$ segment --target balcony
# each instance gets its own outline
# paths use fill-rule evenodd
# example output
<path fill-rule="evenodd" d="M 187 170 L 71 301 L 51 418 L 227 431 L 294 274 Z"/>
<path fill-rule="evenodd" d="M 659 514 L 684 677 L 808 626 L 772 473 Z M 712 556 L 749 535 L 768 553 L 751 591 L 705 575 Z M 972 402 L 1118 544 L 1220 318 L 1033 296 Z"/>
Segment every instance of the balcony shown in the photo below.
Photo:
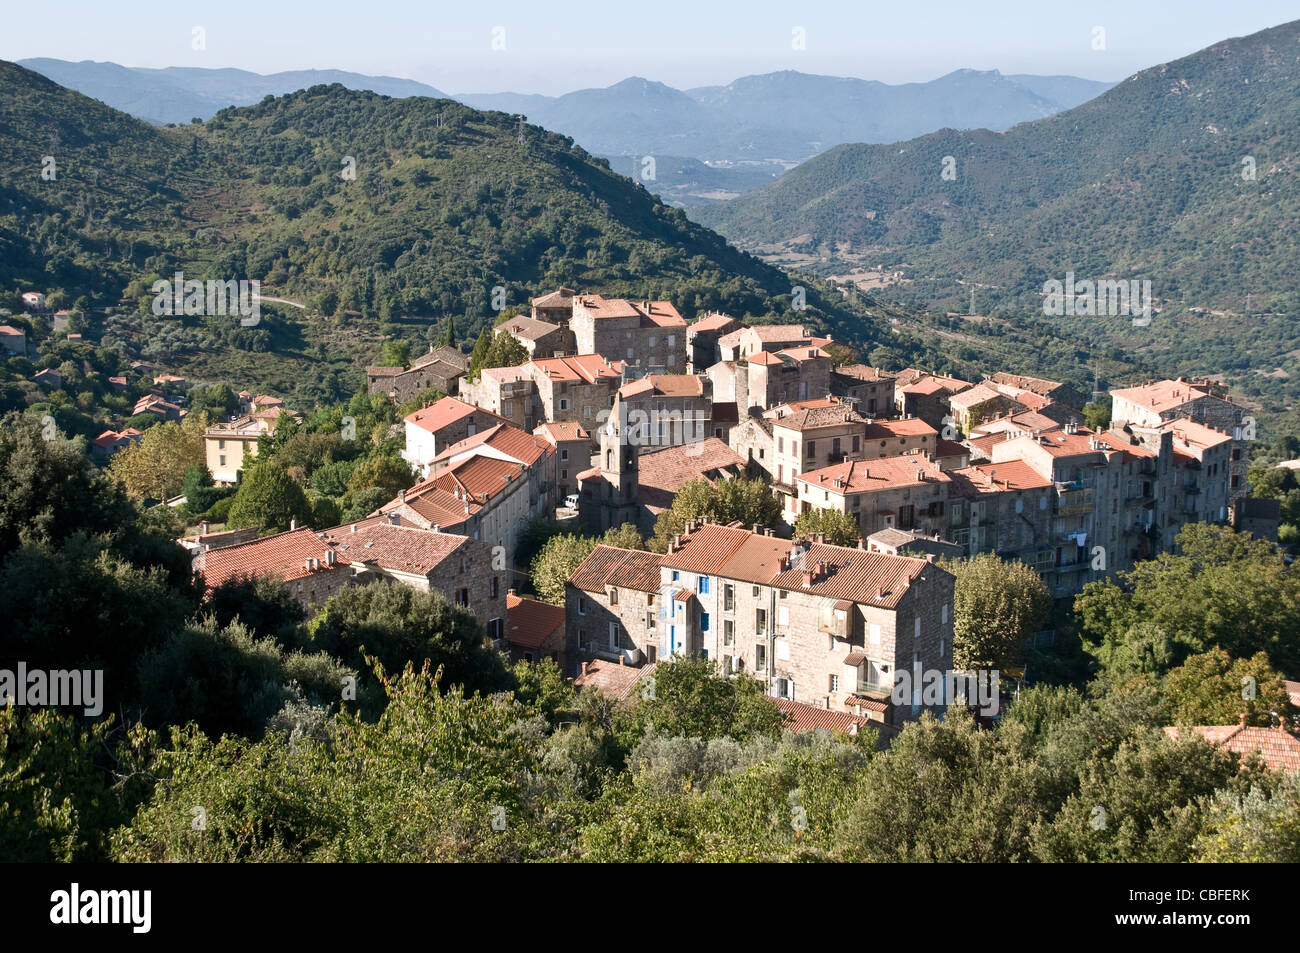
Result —
<path fill-rule="evenodd" d="M 1093 491 L 1091 487 L 1083 487 L 1077 484 L 1057 484 L 1058 499 L 1057 512 L 1061 514 L 1076 514 L 1090 512 L 1093 507 Z"/>
<path fill-rule="evenodd" d="M 877 681 L 860 681 L 857 682 L 855 690 L 857 694 L 867 695 L 892 696 L 893 688 L 892 679 L 888 684 Z"/>

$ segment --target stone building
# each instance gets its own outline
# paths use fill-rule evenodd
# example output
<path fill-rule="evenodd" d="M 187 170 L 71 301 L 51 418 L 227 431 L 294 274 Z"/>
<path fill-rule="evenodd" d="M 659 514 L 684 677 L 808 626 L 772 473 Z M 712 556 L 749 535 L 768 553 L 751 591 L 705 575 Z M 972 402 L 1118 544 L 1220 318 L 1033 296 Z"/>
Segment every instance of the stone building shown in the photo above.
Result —
<path fill-rule="evenodd" d="M 952 396 L 972 387 L 972 383 L 955 378 L 929 373 L 913 368 L 908 368 L 897 375 L 894 382 L 894 403 L 897 414 L 904 417 L 919 417 L 940 431 L 945 425 L 944 418 L 950 416 L 949 402 Z"/>
<path fill-rule="evenodd" d="M 711 432 L 712 410 L 711 387 L 707 378 L 695 375 L 651 375 L 623 384 L 616 392 L 611 415 L 626 429 L 629 438 L 644 449 L 676 446 L 702 440 Z"/>
<path fill-rule="evenodd" d="M 457 393 L 459 382 L 468 369 L 469 359 L 457 348 L 445 346 L 435 348 L 431 343 L 429 352 L 415 359 L 409 368 L 371 366 L 366 368 L 368 393 L 385 395 L 399 405 L 411 400 L 426 391 L 435 388 L 448 395 Z"/>
<path fill-rule="evenodd" d="M 405 435 L 405 447 L 401 454 L 421 475 L 427 476 L 434 457 L 449 446 L 489 428 L 510 421 L 485 409 L 452 397 L 447 397 L 404 417 Z"/>
<path fill-rule="evenodd" d="M 533 319 L 555 324 L 565 328 L 569 327 L 573 309 L 573 303 L 576 293 L 573 289 L 561 287 L 554 292 L 532 299 L 531 304 L 531 315 Z"/>
<path fill-rule="evenodd" d="M 476 406 L 510 422 L 513 427 L 530 432 L 544 419 L 535 381 L 526 364 L 517 367 L 486 368 L 480 369 L 477 381 L 463 377 L 459 383 L 460 399 L 464 402 Z"/>
<path fill-rule="evenodd" d="M 562 673 L 566 671 L 565 650 L 566 616 L 564 607 L 521 597 L 512 589 L 507 592 L 506 604 L 507 610 L 506 641 L 511 660 L 533 663 L 548 658 L 556 663 Z"/>
<path fill-rule="evenodd" d="M 1229 400 L 1226 386 L 1208 380 L 1180 378 L 1153 382 L 1136 387 L 1111 390 L 1112 406 L 1111 420 L 1113 425 L 1133 424 L 1146 427 L 1155 427 L 1164 421 L 1185 418 L 1230 434 L 1244 422 L 1241 408 Z"/>
<path fill-rule="evenodd" d="M 988 379 L 989 383 L 1008 396 L 1020 400 L 1028 394 L 1062 405 L 1077 412 L 1081 410 L 1087 400 L 1084 394 L 1076 389 L 1060 382 L 1003 372 L 997 372 Z M 1028 400 L 1026 405 L 1033 409 L 1037 409 L 1034 405 L 1037 401 Z"/>
<path fill-rule="evenodd" d="M 845 462 L 806 472 L 796 477 L 796 492 L 786 513 L 786 520 L 792 523 L 803 513 L 816 509 L 826 509 L 852 517 L 858 525 L 863 538 L 883 529 L 915 530 L 927 534 L 943 532 L 946 528 L 950 478 L 938 465 L 919 452 L 906 455 Z"/>
<path fill-rule="evenodd" d="M 856 364 L 834 368 L 829 375 L 830 393 L 854 403 L 855 409 L 869 417 L 885 417 L 894 413 L 894 393 L 895 375 L 864 365 Z"/>
<path fill-rule="evenodd" d="M 806 541 L 790 541 L 740 528 L 707 524 L 690 528 L 661 560 L 657 626 L 658 657 L 698 654 L 719 660 L 723 669 L 757 677 L 774 697 L 833 710 L 848 711 L 896 726 L 920 713 L 922 699 L 896 706 L 891 695 L 899 672 L 945 671 L 951 668 L 953 577 L 928 561 Z"/>
<path fill-rule="evenodd" d="M 507 334 L 521 344 L 528 353 L 531 360 L 574 354 L 576 346 L 572 333 L 567 326 L 528 317 L 515 317 L 498 326 L 496 330 Z"/>
<path fill-rule="evenodd" d="M 555 448 L 556 479 L 555 484 L 557 505 L 562 504 L 565 499 L 579 491 L 578 474 L 590 468 L 592 455 L 592 437 L 581 425 L 572 422 L 544 423 L 533 431 L 534 435 L 544 439 Z"/>
<path fill-rule="evenodd" d="M 703 372 L 721 360 L 718 339 L 724 335 L 742 328 L 742 323 L 728 315 L 714 312 L 706 315 L 689 325 L 686 334 L 689 365 L 689 370 L 693 373 Z"/>
<path fill-rule="evenodd" d="M 578 674 L 587 661 L 604 659 L 634 667 L 656 662 L 659 652 L 659 625 L 660 556 L 649 552 L 622 549 L 600 544 L 570 577 L 566 584 L 565 618 L 566 622 L 565 650 L 569 674 Z"/>
<path fill-rule="evenodd" d="M 673 305 L 666 301 L 649 301 L 633 302 L 623 299 L 607 299 L 599 295 L 578 295 L 573 298 L 571 327 L 579 355 L 599 354 L 612 361 L 624 361 L 628 364 L 666 373 L 684 373 L 686 369 L 686 323 Z"/>

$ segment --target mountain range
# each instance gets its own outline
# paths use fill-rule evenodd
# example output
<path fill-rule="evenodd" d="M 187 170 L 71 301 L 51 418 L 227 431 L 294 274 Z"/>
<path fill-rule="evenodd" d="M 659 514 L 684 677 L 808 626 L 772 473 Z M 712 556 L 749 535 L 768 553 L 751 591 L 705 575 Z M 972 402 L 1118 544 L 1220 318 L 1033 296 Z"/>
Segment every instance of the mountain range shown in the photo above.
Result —
<path fill-rule="evenodd" d="M 771 184 L 724 203 L 693 209 L 691 215 L 749 250 L 823 274 L 902 274 L 882 294 L 966 313 L 974 287 L 976 311 L 1010 316 L 1042 313 L 1045 282 L 1077 279 L 1149 280 L 1159 316 L 1148 326 L 1134 326 L 1127 317 L 1074 316 L 1056 319 L 1059 326 L 1202 374 L 1210 368 L 1243 373 L 1243 386 L 1261 393 L 1289 393 L 1300 384 L 1300 288 L 1294 226 L 1300 218 L 1300 27 L 1300 20 L 1214 45 L 1176 61 L 1145 69 L 1084 105 L 1003 131 L 946 129 L 888 145 L 840 145 L 802 164 Z"/>
<path fill-rule="evenodd" d="M 743 77 L 727 85 L 682 90 L 635 76 L 605 88 L 582 89 L 556 97 L 514 93 L 464 94 L 451 97 L 475 108 L 525 115 L 529 122 L 570 136 L 591 153 L 610 156 L 645 155 L 686 157 L 706 161 L 744 160 L 796 162 L 843 142 L 889 142 L 926 133 L 945 126 L 1003 128 L 1070 108 L 1105 91 L 1111 84 L 1065 76 L 1005 76 L 996 72 L 961 69 L 927 83 L 893 84 L 788 71 Z M 264 98 L 330 82 L 395 97 L 447 95 L 416 81 L 327 70 L 284 72 L 264 76 L 242 70 L 185 68 L 145 69 L 98 62 L 28 59 L 19 64 L 123 111 L 159 125 L 207 118 L 229 105 L 250 105 Z"/>

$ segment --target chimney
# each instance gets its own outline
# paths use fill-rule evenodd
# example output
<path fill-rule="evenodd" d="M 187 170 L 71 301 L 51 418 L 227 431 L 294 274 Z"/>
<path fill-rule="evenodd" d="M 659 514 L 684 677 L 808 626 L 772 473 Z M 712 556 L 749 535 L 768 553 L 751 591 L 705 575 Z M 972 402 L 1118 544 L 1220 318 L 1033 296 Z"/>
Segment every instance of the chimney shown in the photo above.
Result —
<path fill-rule="evenodd" d="M 351 530 L 350 528 L 351 533 L 355 534 L 357 531 L 357 525 L 358 524 L 355 523 L 351 524 Z"/>
<path fill-rule="evenodd" d="M 760 534 L 762 530 L 761 524 L 755 523 L 752 526 L 752 532 L 756 535 Z"/>
<path fill-rule="evenodd" d="M 402 488 L 399 492 L 399 502 L 404 504 L 406 501 L 406 490 Z"/>
<path fill-rule="evenodd" d="M 673 545 L 676 547 L 680 546 L 681 538 L 681 534 L 674 534 L 673 539 Z"/>
<path fill-rule="evenodd" d="M 512 587 L 507 590 L 507 596 L 517 596 L 517 589 Z"/>
<path fill-rule="evenodd" d="M 811 587 L 813 582 L 813 572 L 809 570 L 804 570 L 802 585 L 805 589 Z"/>
<path fill-rule="evenodd" d="M 588 673 L 589 667 L 589 662 L 584 660 L 582 663 L 582 673 L 584 676 Z"/>
<path fill-rule="evenodd" d="M 209 531 L 209 524 L 206 520 L 200 523 L 200 535 L 207 535 Z"/>
<path fill-rule="evenodd" d="M 325 556 L 325 561 L 326 565 L 331 567 L 336 565 L 336 552 L 332 549 L 327 549 Z"/>
<path fill-rule="evenodd" d="M 296 517 L 291 517 L 290 525 L 289 530 L 294 532 L 297 528 L 297 524 Z"/>

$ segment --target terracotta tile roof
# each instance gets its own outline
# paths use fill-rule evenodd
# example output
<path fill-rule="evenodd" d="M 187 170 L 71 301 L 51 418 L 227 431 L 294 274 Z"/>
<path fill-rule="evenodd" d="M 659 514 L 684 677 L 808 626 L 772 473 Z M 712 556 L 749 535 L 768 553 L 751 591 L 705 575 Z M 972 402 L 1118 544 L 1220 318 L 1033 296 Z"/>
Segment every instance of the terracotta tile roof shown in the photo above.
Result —
<path fill-rule="evenodd" d="M 704 378 L 696 375 L 680 374 L 651 374 L 639 380 L 630 382 L 619 388 L 618 395 L 624 399 L 645 394 L 673 397 L 702 397 L 704 393 Z"/>
<path fill-rule="evenodd" d="M 797 362 L 820 359 L 829 359 L 830 355 L 819 346 L 801 346 L 782 349 L 778 353 L 779 357 Z"/>
<path fill-rule="evenodd" d="M 884 381 L 891 381 L 895 379 L 895 375 L 866 365 L 855 364 L 841 366 L 834 369 L 833 373 L 867 382 Z"/>
<path fill-rule="evenodd" d="M 912 582 L 928 572 L 942 572 L 923 559 L 883 554 L 854 548 L 807 542 L 798 551 L 790 541 L 753 533 L 746 529 L 708 524 L 682 537 L 680 549 L 662 559 L 662 567 L 735 579 L 896 610 Z M 828 573 L 803 586 L 805 575 L 799 564 L 811 569 L 821 562 L 827 563 Z M 789 569 L 782 569 L 783 558 L 799 552 L 798 561 L 791 560 Z"/>
<path fill-rule="evenodd" d="M 1232 442 L 1231 435 L 1186 418 L 1180 418 L 1165 422 L 1160 429 L 1172 431 L 1175 436 L 1175 447 L 1179 442 L 1201 450 Z"/>
<path fill-rule="evenodd" d="M 961 456 L 968 457 L 970 453 L 969 448 L 958 442 L 940 438 L 936 443 L 933 455 L 936 459 Z"/>
<path fill-rule="evenodd" d="M 733 348 L 739 346 L 743 332 L 746 328 L 742 327 L 729 332 L 719 337 L 718 342 L 719 346 Z"/>
<path fill-rule="evenodd" d="M 908 368 L 896 375 L 895 388 L 905 393 L 918 394 L 933 394 L 944 390 L 953 393 L 972 387 L 972 383 L 955 378 L 926 372 L 913 368 Z"/>
<path fill-rule="evenodd" d="M 1213 395 L 1209 391 L 1185 381 L 1171 380 L 1167 379 L 1132 388 L 1112 389 L 1111 396 L 1125 399 L 1141 407 L 1158 412 L 1163 412 L 1188 402 Z"/>
<path fill-rule="evenodd" d="M 953 482 L 952 494 L 966 498 L 973 498 L 986 494 L 1050 488 L 1054 485 L 1051 480 L 1042 476 L 1027 463 L 1021 460 L 1010 460 L 994 463 L 982 463 L 950 471 Z"/>
<path fill-rule="evenodd" d="M 535 341 L 560 329 L 559 325 L 533 318 L 520 316 L 509 320 L 500 325 L 497 330 L 504 331 L 518 338 L 531 341 Z"/>
<path fill-rule="evenodd" d="M 1027 391 L 1036 395 L 1047 396 L 1053 391 L 1064 386 L 1059 382 L 1003 372 L 996 372 L 989 378 L 993 383 L 1005 385 L 1017 389 Z"/>
<path fill-rule="evenodd" d="M 1270 769 L 1284 771 L 1288 773 L 1300 773 L 1300 736 L 1282 727 L 1250 727 L 1238 724 L 1227 726 L 1210 726 L 1168 727 L 1164 729 L 1169 736 L 1176 739 L 1184 732 L 1195 732 L 1212 744 L 1224 747 L 1243 757 L 1253 751 L 1259 752 Z"/>
<path fill-rule="evenodd" d="M 952 408 L 967 409 L 987 401 L 999 399 L 1011 399 L 985 381 L 975 386 L 950 397 L 949 403 Z"/>
<path fill-rule="evenodd" d="M 356 565 L 371 564 L 388 571 L 426 575 L 471 540 L 465 536 L 437 533 L 411 526 L 391 525 L 384 516 L 332 528 L 323 532 L 324 542 L 336 551 L 338 562 Z"/>
<path fill-rule="evenodd" d="M 430 350 L 424 354 L 417 356 L 412 362 L 411 370 L 422 368 L 435 364 L 443 364 L 448 366 L 443 373 L 465 372 L 469 364 L 469 357 L 457 348 L 444 345 Z"/>
<path fill-rule="evenodd" d="M 594 383 L 600 381 L 622 379 L 623 362 L 618 361 L 610 362 L 598 354 L 550 358 L 528 362 L 520 370 L 532 378 L 538 380 L 544 378 L 557 381 Z"/>
<path fill-rule="evenodd" d="M 729 329 L 734 325 L 739 323 L 736 319 L 728 315 L 714 312 L 699 319 L 689 326 L 696 332 L 704 332 Z"/>
<path fill-rule="evenodd" d="M 575 290 L 565 287 L 561 287 L 555 291 L 531 300 L 531 304 L 535 307 L 549 308 L 570 306 L 572 301 L 576 294 Z"/>
<path fill-rule="evenodd" d="M 503 423 L 510 423 L 506 419 L 494 413 L 453 397 L 445 397 L 432 404 L 422 408 L 406 416 L 403 420 L 428 432 L 434 433 L 477 412 L 484 414 Z"/>
<path fill-rule="evenodd" d="M 449 446 L 436 456 L 434 462 L 447 461 L 453 457 L 474 449 L 486 447 L 530 467 L 546 454 L 554 452 L 552 445 L 542 438 L 535 436 L 504 422 Z"/>
<path fill-rule="evenodd" d="M 647 301 L 633 302 L 626 299 L 607 299 L 600 295 L 583 295 L 576 298 L 595 320 L 614 318 L 641 317 L 641 326 L 658 326 L 662 327 L 685 326 L 686 322 L 674 306 L 669 301 Z"/>
<path fill-rule="evenodd" d="M 809 338 L 804 325 L 798 324 L 774 325 L 754 325 L 749 329 L 763 343 L 799 342 Z"/>
<path fill-rule="evenodd" d="M 414 516 L 430 528 L 437 527 L 441 531 L 455 530 L 460 527 L 472 516 L 478 513 L 484 506 L 478 502 L 470 501 L 467 508 L 465 499 L 455 496 L 453 492 L 437 486 L 430 486 L 413 499 L 409 492 L 405 503 L 391 501 L 381 509 L 386 513 L 395 511 L 407 517 Z"/>
<path fill-rule="evenodd" d="M 1300 681 L 1295 681 L 1285 680 L 1284 685 L 1293 706 L 1300 708 Z"/>
<path fill-rule="evenodd" d="M 836 400 L 828 401 L 824 399 L 820 401 L 806 401 L 799 404 L 783 405 L 764 412 L 763 416 L 777 426 L 798 431 L 858 422 L 866 424 L 866 418 L 853 409 L 850 403 Z"/>
<path fill-rule="evenodd" d="M 396 377 L 406 372 L 402 367 L 394 366 L 367 366 L 366 371 L 367 375 L 371 377 Z"/>
<path fill-rule="evenodd" d="M 973 436 L 999 434 L 1009 430 L 1024 433 L 1030 433 L 1036 431 L 1048 432 L 1061 429 L 1062 423 L 1037 411 L 1030 410 L 1010 415 L 990 418 L 973 427 L 971 432 Z M 1078 414 L 1070 414 L 1077 419 Z"/>
<path fill-rule="evenodd" d="M 802 703 L 777 698 L 773 700 L 785 715 L 785 727 L 796 733 L 803 733 L 811 731 L 827 731 L 854 734 L 864 726 L 870 726 L 870 719 L 852 715 L 846 712 L 820 708 Z"/>
<path fill-rule="evenodd" d="M 265 395 L 260 395 L 253 398 L 251 403 L 256 407 L 284 406 L 284 401 L 276 397 Z"/>
<path fill-rule="evenodd" d="M 576 688 L 592 688 L 609 698 L 616 700 L 625 700 L 633 696 L 636 683 L 642 678 L 651 674 L 657 665 L 653 664 L 638 667 L 597 659 L 585 663 L 585 670 L 573 681 Z"/>
<path fill-rule="evenodd" d="M 324 572 L 351 572 L 344 566 L 327 567 L 325 561 L 329 545 L 311 528 L 302 528 L 281 533 L 240 544 L 211 550 L 199 557 L 198 565 L 208 591 L 234 578 L 267 575 L 289 581 Z M 321 568 L 313 571 L 305 567 L 305 560 L 319 558 Z"/>
<path fill-rule="evenodd" d="M 867 424 L 864 434 L 866 440 L 887 439 L 891 437 L 918 436 L 938 436 L 938 431 L 924 420 L 918 417 L 914 417 L 910 419 L 888 419 L 874 420 Z"/>
<path fill-rule="evenodd" d="M 526 478 L 525 471 L 519 463 L 476 454 L 439 471 L 417 486 L 416 498 L 426 492 L 428 487 L 438 488 L 455 495 L 459 489 L 459 499 L 469 499 L 471 503 L 484 503 L 511 487 L 514 482 Z M 407 500 L 411 498 L 412 492 L 407 490 Z"/>
<path fill-rule="evenodd" d="M 598 543 L 590 556 L 573 572 L 568 581 L 578 589 L 589 592 L 602 592 L 609 586 L 631 589 L 644 592 L 657 592 L 660 587 L 660 567 L 662 557 L 658 554 L 637 550 L 627 550 Z"/>
<path fill-rule="evenodd" d="M 5 324 L 7 325 L 0 325 L 0 335 L 7 336 L 24 336 L 25 332 L 15 327 Z"/>
<path fill-rule="evenodd" d="M 590 440 L 590 434 L 578 422 L 549 422 L 536 427 L 533 433 L 553 444 L 566 441 Z"/>
<path fill-rule="evenodd" d="M 927 457 L 918 453 L 876 459 L 868 461 L 849 461 L 799 474 L 795 479 L 810 486 L 844 495 L 866 493 L 924 484 L 947 484 L 951 478 Z"/>
<path fill-rule="evenodd" d="M 673 496 L 690 480 L 704 477 L 712 482 L 726 473 L 739 476 L 746 466 L 745 460 L 733 451 L 726 443 L 715 437 L 708 437 L 702 440 L 676 446 L 642 452 L 639 456 L 637 497 L 640 502 L 653 509 L 671 506 Z"/>
<path fill-rule="evenodd" d="M 513 645 L 529 648 L 539 648 L 559 629 L 563 628 L 566 620 L 564 607 L 514 595 L 507 593 L 507 639 Z"/>

